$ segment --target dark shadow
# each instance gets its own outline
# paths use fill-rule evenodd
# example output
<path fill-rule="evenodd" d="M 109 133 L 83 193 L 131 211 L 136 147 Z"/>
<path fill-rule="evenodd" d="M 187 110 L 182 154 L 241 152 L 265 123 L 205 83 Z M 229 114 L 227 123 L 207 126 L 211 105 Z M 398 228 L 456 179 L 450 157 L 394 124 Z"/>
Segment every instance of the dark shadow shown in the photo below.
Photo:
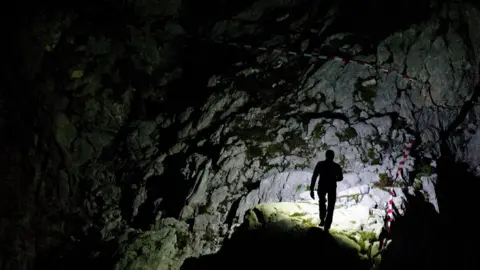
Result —
<path fill-rule="evenodd" d="M 449 255 L 456 259 L 449 261 L 449 267 L 457 269 L 480 269 L 480 264 L 479 255 L 477 246 L 480 239 L 479 234 L 476 232 L 478 227 L 476 222 L 478 210 L 478 202 L 480 187 L 480 179 L 468 170 L 469 166 L 463 162 L 456 162 L 449 150 L 442 150 L 442 156 L 437 162 L 437 172 L 438 176 L 436 190 L 437 198 L 440 210 L 443 238 L 443 245 L 447 247 Z"/>
<path fill-rule="evenodd" d="M 196 270 L 209 269 L 209 270 L 232 269 L 301 269 L 306 266 L 309 269 L 355 269 L 357 270 L 370 268 L 368 261 L 360 259 L 356 251 L 347 249 L 339 245 L 333 236 L 318 228 L 313 227 L 296 231 L 283 231 L 269 225 L 267 227 L 259 229 L 251 230 L 240 229 L 224 244 L 219 252 L 213 255 L 202 256 L 198 258 L 190 258 L 185 261 L 181 269 L 184 270 Z"/>
<path fill-rule="evenodd" d="M 440 227 L 440 217 L 431 203 L 427 202 L 422 194 L 418 192 L 414 196 L 406 193 L 406 198 L 404 202 L 404 215 L 400 214 L 398 209 L 394 209 L 395 215 L 388 238 L 392 241 L 383 253 L 382 261 L 380 265 L 380 269 L 439 269 L 444 263 L 444 247 L 440 247 L 443 239 Z"/>
<path fill-rule="evenodd" d="M 154 222 L 156 215 L 161 208 L 165 216 L 173 217 L 177 218 L 182 208 L 185 204 L 185 200 L 191 187 L 191 181 L 187 181 L 181 173 L 179 168 L 185 165 L 185 157 L 181 152 L 180 154 L 172 155 L 167 157 L 164 162 L 165 169 L 163 174 L 160 176 L 153 176 L 148 179 L 146 187 L 147 191 L 147 200 L 139 207 L 138 214 L 133 221 L 133 227 L 144 229 L 144 230 L 149 229 Z"/>
<path fill-rule="evenodd" d="M 388 236 L 392 241 L 383 252 L 382 259 L 379 269 L 391 270 L 400 269 L 479 269 L 480 265 L 477 246 L 480 239 L 476 230 L 476 201 L 480 183 L 480 179 L 468 171 L 466 164 L 457 162 L 446 151 L 437 161 L 437 177 L 436 191 L 440 214 L 435 209 L 420 192 L 410 195 L 405 191 L 406 196 L 403 215 L 399 213 L 399 209 L 394 209 L 395 218 Z"/>

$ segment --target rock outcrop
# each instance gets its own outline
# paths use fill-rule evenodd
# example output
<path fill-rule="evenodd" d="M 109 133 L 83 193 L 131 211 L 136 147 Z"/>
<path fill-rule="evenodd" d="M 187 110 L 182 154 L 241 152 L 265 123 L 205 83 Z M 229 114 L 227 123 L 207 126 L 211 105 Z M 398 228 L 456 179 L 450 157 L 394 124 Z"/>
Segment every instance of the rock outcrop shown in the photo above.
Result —
<path fill-rule="evenodd" d="M 404 165 L 406 169 L 396 181 L 395 205 L 402 215 L 407 195 L 420 192 L 440 213 L 442 194 L 438 193 L 438 159 L 450 150 L 453 161 L 466 162 L 468 170 L 480 176 L 480 106 L 477 101 L 479 95 L 480 9 L 472 3 L 430 1 L 431 5 L 406 1 L 391 3 L 399 11 L 410 11 L 412 16 L 393 15 L 385 31 L 377 30 L 385 15 L 377 17 L 371 5 L 357 6 L 352 0 L 336 4 L 331 1 L 214 1 L 208 5 L 191 2 L 146 0 L 114 5 L 108 1 L 91 9 L 82 3 L 78 8 L 53 12 L 47 7 L 28 12 L 29 19 L 15 36 L 24 47 L 7 59 L 19 60 L 19 64 L 4 69 L 10 91 L 0 95 L 6 120 L 0 122 L 5 144 L 2 167 L 5 177 L 0 183 L 0 199 L 5 217 L 0 220 L 1 265 L 8 269 L 29 269 L 33 266 L 70 269 L 102 265 L 119 269 L 180 269 L 185 259 L 219 252 L 224 243 L 245 220 L 245 215 L 258 204 L 288 202 L 312 209 L 317 208 L 307 192 L 312 170 L 328 148 L 336 152 L 336 161 L 344 168 L 345 180 L 339 184 L 334 228 L 345 233 L 374 233 L 377 238 L 384 227 L 385 209 L 389 194 L 386 189 L 395 177 L 409 137 L 415 137 L 415 145 Z M 321 55 L 329 59 L 304 57 L 303 53 Z M 306 209 L 315 224 L 316 212 Z"/>

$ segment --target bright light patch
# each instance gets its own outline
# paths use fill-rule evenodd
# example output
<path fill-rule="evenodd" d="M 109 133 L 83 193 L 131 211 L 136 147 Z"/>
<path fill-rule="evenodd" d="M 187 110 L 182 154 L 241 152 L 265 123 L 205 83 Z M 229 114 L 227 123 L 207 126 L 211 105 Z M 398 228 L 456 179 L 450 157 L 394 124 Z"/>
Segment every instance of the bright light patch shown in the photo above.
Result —
<path fill-rule="evenodd" d="M 264 214 L 265 222 L 276 222 L 280 220 L 287 220 L 292 221 L 296 224 L 308 227 L 316 226 L 320 223 L 319 216 L 319 207 L 318 202 L 311 200 L 311 202 L 291 202 L 269 203 L 265 203 L 255 206 Z M 374 225 L 383 220 L 383 211 L 376 211 L 376 214 L 367 207 L 360 205 L 353 205 L 355 206 L 345 208 L 339 207 L 335 210 L 333 218 L 332 227 L 333 230 L 351 233 L 361 231 L 374 233 L 378 236 L 382 228 L 382 224 Z"/>

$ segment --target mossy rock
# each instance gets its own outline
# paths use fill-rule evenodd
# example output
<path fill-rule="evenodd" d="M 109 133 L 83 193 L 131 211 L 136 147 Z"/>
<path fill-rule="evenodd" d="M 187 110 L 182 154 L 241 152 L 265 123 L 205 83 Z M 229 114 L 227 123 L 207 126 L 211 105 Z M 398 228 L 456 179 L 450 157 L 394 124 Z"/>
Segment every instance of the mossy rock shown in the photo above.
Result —
<path fill-rule="evenodd" d="M 356 241 L 345 235 L 340 233 L 334 233 L 331 235 L 333 235 L 336 241 L 342 249 L 343 248 L 347 250 L 354 251 L 357 253 L 360 253 L 361 251 L 361 247 Z"/>
<path fill-rule="evenodd" d="M 380 189 L 384 189 L 389 187 L 390 183 L 389 178 L 388 180 L 388 175 L 385 173 L 380 173 L 379 175 L 379 179 L 380 178 L 378 182 L 374 182 L 373 185 L 375 187 Z"/>
<path fill-rule="evenodd" d="M 376 90 L 377 86 L 375 85 L 373 85 L 363 86 L 359 81 L 356 85 L 356 91 L 359 95 L 360 99 L 366 103 L 370 106 L 373 107 L 374 101 L 375 96 L 376 98 Z"/>
<path fill-rule="evenodd" d="M 372 165 L 378 165 L 380 164 L 380 160 L 377 156 L 374 149 L 373 148 L 369 148 L 367 151 L 367 156 L 369 159 Z"/>
<path fill-rule="evenodd" d="M 267 134 L 267 129 L 263 127 L 255 126 L 251 127 L 239 128 L 236 135 L 240 137 L 241 139 L 256 142 L 258 143 L 271 141 L 275 138 L 271 134 Z"/>
<path fill-rule="evenodd" d="M 337 132 L 336 135 L 342 143 L 343 142 L 348 141 L 357 137 L 359 135 L 353 127 L 348 127 L 342 132 Z"/>
<path fill-rule="evenodd" d="M 324 124 L 318 123 L 314 128 L 311 134 L 312 138 L 316 139 L 320 139 L 325 135 L 326 131 L 323 125 Z"/>
<path fill-rule="evenodd" d="M 251 209 L 246 212 L 244 222 L 245 226 L 249 229 L 257 228 L 261 226 L 261 225 L 255 212 Z"/>
<path fill-rule="evenodd" d="M 68 149 L 77 135 L 77 132 L 75 127 L 70 121 L 66 115 L 62 113 L 58 113 L 55 117 L 55 138 L 60 146 L 64 149 Z"/>
<path fill-rule="evenodd" d="M 275 157 L 281 155 L 285 155 L 287 152 L 282 143 L 275 143 L 271 144 L 265 148 L 265 155 L 269 157 Z"/>
<path fill-rule="evenodd" d="M 422 163 L 424 164 L 420 164 L 417 169 L 417 175 L 420 176 L 429 176 L 433 174 L 433 168 L 430 164 Z"/>
<path fill-rule="evenodd" d="M 423 189 L 423 185 L 421 180 L 416 179 L 414 182 L 414 186 L 413 184 L 414 189 L 418 191 L 418 190 L 422 190 Z"/>
<path fill-rule="evenodd" d="M 308 147 L 308 143 L 301 137 L 301 133 L 291 132 L 286 132 L 284 135 L 285 139 L 284 143 L 288 146 L 289 150 L 289 151 L 293 151 L 295 149 L 306 148 Z"/>

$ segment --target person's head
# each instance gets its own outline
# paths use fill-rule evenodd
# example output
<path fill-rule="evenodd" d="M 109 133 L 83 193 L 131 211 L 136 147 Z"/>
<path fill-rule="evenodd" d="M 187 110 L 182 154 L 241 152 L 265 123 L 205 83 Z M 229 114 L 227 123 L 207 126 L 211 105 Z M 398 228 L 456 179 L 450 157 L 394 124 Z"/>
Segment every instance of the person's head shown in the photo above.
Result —
<path fill-rule="evenodd" d="M 333 150 L 327 150 L 325 156 L 327 160 L 333 160 L 335 155 Z"/>

